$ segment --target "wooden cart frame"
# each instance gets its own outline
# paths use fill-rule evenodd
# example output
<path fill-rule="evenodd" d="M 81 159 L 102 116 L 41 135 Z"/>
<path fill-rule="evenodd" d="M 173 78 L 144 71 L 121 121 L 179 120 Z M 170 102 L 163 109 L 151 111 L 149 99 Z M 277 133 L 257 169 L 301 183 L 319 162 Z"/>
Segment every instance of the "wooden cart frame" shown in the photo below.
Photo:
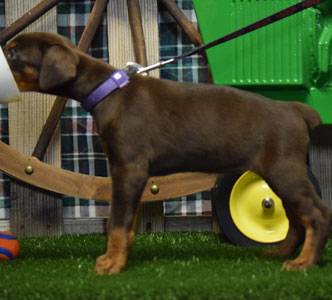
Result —
<path fill-rule="evenodd" d="M 111 179 L 106 177 L 91 176 L 65 170 L 42 162 L 45 153 L 65 107 L 67 99 L 62 97 L 57 97 L 31 156 L 27 156 L 15 150 L 4 143 L 0 141 L 0 169 L 11 176 L 29 184 L 57 193 L 82 198 L 103 201 L 111 201 L 112 187 Z M 192 173 L 182 173 L 168 176 L 150 178 L 142 196 L 142 201 L 157 201 L 192 194 L 213 188 L 218 174 Z M 127 0 L 129 18 L 136 62 L 144 66 L 148 65 L 140 9 L 139 0 Z M 0 44 L 4 44 L 34 21 L 58 4 L 62 0 L 43 0 L 27 13 L 0 32 Z M 87 51 L 102 19 L 108 0 L 96 0 L 78 46 L 83 51 Z M 194 45 L 198 46 L 203 43 L 200 35 L 176 4 L 174 0 L 159 0 L 174 18 L 188 36 Z"/>

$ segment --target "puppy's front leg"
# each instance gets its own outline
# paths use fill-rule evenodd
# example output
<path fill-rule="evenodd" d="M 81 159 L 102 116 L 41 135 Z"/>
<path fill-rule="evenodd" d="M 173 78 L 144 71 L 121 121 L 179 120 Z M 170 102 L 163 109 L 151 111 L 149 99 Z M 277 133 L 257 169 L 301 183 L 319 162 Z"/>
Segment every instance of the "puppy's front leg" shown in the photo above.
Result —
<path fill-rule="evenodd" d="M 111 212 L 107 227 L 108 235 L 108 245 L 106 253 L 98 258 L 96 263 L 95 270 L 96 274 L 115 274 L 120 272 L 125 266 L 134 235 L 134 219 L 139 202 L 147 180 L 147 176 L 145 172 L 133 166 L 117 168 L 112 168 L 113 194 Z"/>

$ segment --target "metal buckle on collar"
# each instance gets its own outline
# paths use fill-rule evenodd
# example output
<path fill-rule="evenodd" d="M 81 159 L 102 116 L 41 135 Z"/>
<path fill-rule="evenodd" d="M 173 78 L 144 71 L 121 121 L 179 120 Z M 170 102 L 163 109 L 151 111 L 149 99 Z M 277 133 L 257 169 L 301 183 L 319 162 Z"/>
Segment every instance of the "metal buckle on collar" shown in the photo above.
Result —
<path fill-rule="evenodd" d="M 128 76 L 129 77 L 133 76 L 139 73 L 140 70 L 143 69 L 143 66 L 137 63 L 133 62 L 127 62 L 123 70 Z M 140 74 L 146 76 L 148 75 L 147 71 Z"/>
<path fill-rule="evenodd" d="M 143 68 L 142 66 L 134 62 L 128 62 L 124 68 L 115 72 L 105 81 L 93 91 L 89 95 L 81 104 L 86 111 L 91 112 L 94 107 L 97 104 L 101 101 L 108 95 L 118 88 L 122 88 L 129 83 L 129 78 L 134 75 L 140 73 L 144 76 L 148 74 L 145 72 L 140 72 Z"/>

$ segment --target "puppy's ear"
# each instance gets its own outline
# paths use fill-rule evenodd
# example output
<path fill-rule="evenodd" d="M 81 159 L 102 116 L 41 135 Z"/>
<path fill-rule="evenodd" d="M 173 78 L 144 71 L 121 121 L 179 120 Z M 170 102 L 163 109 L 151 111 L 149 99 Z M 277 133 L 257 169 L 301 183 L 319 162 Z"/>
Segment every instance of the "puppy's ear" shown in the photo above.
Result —
<path fill-rule="evenodd" d="M 78 60 L 79 60 L 78 56 L 67 48 L 60 45 L 54 45 L 49 48 L 46 52 L 43 58 L 40 72 L 39 77 L 39 85 L 42 91 L 47 91 L 60 85 L 68 81 L 76 76 Z"/>

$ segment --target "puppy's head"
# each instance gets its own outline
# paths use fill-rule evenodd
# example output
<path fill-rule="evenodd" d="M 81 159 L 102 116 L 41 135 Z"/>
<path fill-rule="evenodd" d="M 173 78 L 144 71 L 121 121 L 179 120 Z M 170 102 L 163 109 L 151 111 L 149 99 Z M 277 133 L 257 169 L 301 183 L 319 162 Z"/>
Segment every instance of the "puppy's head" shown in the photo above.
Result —
<path fill-rule="evenodd" d="M 59 88 L 77 76 L 77 66 L 79 62 L 79 57 L 75 50 L 75 46 L 67 39 L 56 34 L 39 32 L 41 33 L 23 33 L 12 40 L 4 49 L 5 56 L 11 69 L 20 91 L 29 91 L 52 92 L 52 90 Z"/>

